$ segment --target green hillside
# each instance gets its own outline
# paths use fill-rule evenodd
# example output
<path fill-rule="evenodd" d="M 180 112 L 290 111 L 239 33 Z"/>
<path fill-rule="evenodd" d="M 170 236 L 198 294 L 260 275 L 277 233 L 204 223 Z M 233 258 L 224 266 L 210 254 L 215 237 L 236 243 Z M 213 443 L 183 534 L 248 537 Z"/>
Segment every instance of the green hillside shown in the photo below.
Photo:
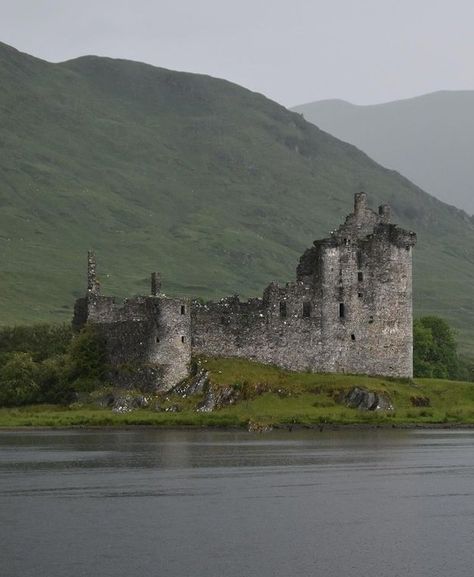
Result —
<path fill-rule="evenodd" d="M 367 376 L 287 372 L 279 368 L 239 359 L 204 359 L 200 361 L 208 372 L 209 388 L 198 394 L 164 393 L 155 397 L 146 397 L 148 406 L 131 412 L 118 413 L 104 407 L 104 398 L 117 393 L 109 387 L 81 397 L 81 401 L 68 405 L 29 405 L 18 407 L 0 407 L 0 427 L 128 426 L 132 425 L 176 427 L 188 426 L 201 427 L 245 427 L 252 431 L 264 432 L 268 426 L 291 427 L 297 426 L 322 427 L 334 425 L 355 425 L 395 427 L 441 426 L 445 427 L 474 426 L 474 388 L 472 383 L 437 379 L 398 380 Z M 384 410 L 364 410 L 348 406 L 347 395 L 356 387 L 389 400 L 391 407 Z M 209 390 L 213 392 L 212 396 L 219 401 L 210 412 L 199 412 Z M 130 391 L 129 398 L 136 396 L 143 398 L 137 391 Z M 124 398 L 123 391 L 118 396 Z"/>
<path fill-rule="evenodd" d="M 147 290 L 149 271 L 163 272 L 166 292 L 211 297 L 237 292 L 245 296 L 258 294 L 270 280 L 292 280 L 299 255 L 314 239 L 328 234 L 351 209 L 353 193 L 365 189 L 374 204 L 390 202 L 398 222 L 418 232 L 420 242 L 416 251 L 416 312 L 441 314 L 459 327 L 465 348 L 474 341 L 474 223 L 465 214 L 434 199 L 396 173 L 382 168 L 353 146 L 341 142 L 272 101 L 233 84 L 205 76 L 170 71 L 132 62 L 90 56 L 59 64 L 47 63 L 0 44 L 0 246 L 0 317 L 3 324 L 70 318 L 73 300 L 85 290 L 85 250 L 95 247 L 104 291 L 123 296 Z"/>
<path fill-rule="evenodd" d="M 474 164 L 472 160 L 474 148 L 474 90 L 466 91 L 441 91 L 407 99 L 374 105 L 357 105 L 341 100 L 322 100 L 298 106 L 292 110 L 303 114 L 306 119 L 331 134 L 358 147 L 384 166 L 395 169 L 438 198 L 474 214 Z"/>

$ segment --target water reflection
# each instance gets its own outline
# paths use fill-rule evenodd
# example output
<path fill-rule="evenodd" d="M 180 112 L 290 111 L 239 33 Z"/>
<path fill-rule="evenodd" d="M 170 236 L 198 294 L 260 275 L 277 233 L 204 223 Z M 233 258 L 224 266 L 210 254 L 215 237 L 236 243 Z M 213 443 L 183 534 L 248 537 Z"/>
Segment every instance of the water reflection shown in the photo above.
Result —
<path fill-rule="evenodd" d="M 293 431 L 256 435 L 233 431 L 185 431 L 181 430 L 97 431 L 33 431 L 0 433 L 0 492 L 2 563 L 9 577 L 83 575 L 96 574 L 103 576 L 177 575 L 264 576 L 323 574 L 329 576 L 353 575 L 357 576 L 442 575 L 471 576 L 470 547 L 473 517 L 474 435 L 471 431 Z"/>

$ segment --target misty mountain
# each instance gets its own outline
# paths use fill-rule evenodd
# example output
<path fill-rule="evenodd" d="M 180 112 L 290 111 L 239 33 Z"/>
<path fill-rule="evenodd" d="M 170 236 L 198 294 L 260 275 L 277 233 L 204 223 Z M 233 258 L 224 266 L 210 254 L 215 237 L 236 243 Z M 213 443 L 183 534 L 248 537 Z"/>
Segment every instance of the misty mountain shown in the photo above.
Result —
<path fill-rule="evenodd" d="M 325 100 L 298 106 L 292 109 L 303 114 L 307 120 L 340 139 L 355 145 L 381 164 L 398 171 L 421 187 L 445 202 L 466 210 L 470 214 L 474 214 L 474 91 L 442 91 L 404 100 L 375 105 L 359 106 L 340 100 Z"/>
<path fill-rule="evenodd" d="M 292 280 L 299 255 L 317 238 L 325 236 L 351 211 L 354 193 L 365 189 L 374 207 L 383 202 L 392 204 L 395 222 L 418 232 L 419 242 L 415 252 L 416 313 L 442 314 L 460 329 L 464 345 L 474 341 L 474 222 L 463 212 L 438 201 L 400 175 L 381 166 L 353 146 L 340 141 L 272 101 L 229 82 L 205 76 L 171 71 L 135 62 L 90 56 L 56 64 L 39 60 L 0 43 L 0 247 L 0 317 L 2 323 L 69 320 L 74 299 L 85 292 L 86 250 L 96 248 L 98 259 L 98 273 L 105 293 L 124 295 L 147 292 L 149 272 L 162 271 L 165 292 L 213 298 L 237 292 L 244 296 L 259 295 L 268 282 Z"/>

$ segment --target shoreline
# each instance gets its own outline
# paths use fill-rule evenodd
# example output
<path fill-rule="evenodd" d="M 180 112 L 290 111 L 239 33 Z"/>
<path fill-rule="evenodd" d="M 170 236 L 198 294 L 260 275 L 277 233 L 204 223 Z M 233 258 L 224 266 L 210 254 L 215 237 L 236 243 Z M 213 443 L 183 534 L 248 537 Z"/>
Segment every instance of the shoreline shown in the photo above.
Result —
<path fill-rule="evenodd" d="M 239 431 L 257 434 L 266 434 L 274 431 L 289 432 L 307 430 L 312 430 L 322 432 L 327 431 L 350 430 L 454 430 L 474 430 L 474 423 L 380 423 L 376 424 L 366 423 L 328 423 L 324 424 L 294 424 L 290 425 L 282 424 L 269 425 L 268 430 L 249 430 L 246 426 L 213 425 L 202 426 L 196 425 L 145 425 L 141 424 L 133 425 L 81 425 L 59 426 L 50 425 L 14 426 L 0 426 L 0 433 L 5 432 L 48 431 L 69 431 L 73 430 L 88 431 L 141 431 L 149 430 L 153 431 L 162 430 L 171 431 L 175 430 L 190 431 Z"/>

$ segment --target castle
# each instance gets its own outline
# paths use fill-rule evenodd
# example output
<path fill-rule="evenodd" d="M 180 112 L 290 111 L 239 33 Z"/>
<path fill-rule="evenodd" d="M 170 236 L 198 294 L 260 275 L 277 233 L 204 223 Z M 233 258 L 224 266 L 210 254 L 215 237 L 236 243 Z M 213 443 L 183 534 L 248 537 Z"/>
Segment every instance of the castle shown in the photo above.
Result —
<path fill-rule="evenodd" d="M 87 323 L 93 324 L 104 338 L 111 381 L 118 385 L 143 387 L 152 390 L 168 390 L 188 375 L 192 355 L 239 357 L 276 365 L 290 370 L 412 377 L 412 249 L 416 242 L 416 233 L 405 231 L 390 222 L 390 207 L 381 205 L 377 214 L 368 207 L 366 193 L 357 193 L 355 197 L 354 210 L 330 237 L 317 241 L 300 257 L 295 281 L 282 286 L 272 282 L 264 291 L 262 297 L 242 302 L 235 296 L 208 303 L 167 297 L 161 293 L 160 274 L 153 273 L 151 279 L 151 295 L 132 298 L 119 303 L 112 297 L 102 296 L 96 275 L 94 254 L 89 253 L 87 295 L 76 302 L 73 325 L 79 329 Z"/>

